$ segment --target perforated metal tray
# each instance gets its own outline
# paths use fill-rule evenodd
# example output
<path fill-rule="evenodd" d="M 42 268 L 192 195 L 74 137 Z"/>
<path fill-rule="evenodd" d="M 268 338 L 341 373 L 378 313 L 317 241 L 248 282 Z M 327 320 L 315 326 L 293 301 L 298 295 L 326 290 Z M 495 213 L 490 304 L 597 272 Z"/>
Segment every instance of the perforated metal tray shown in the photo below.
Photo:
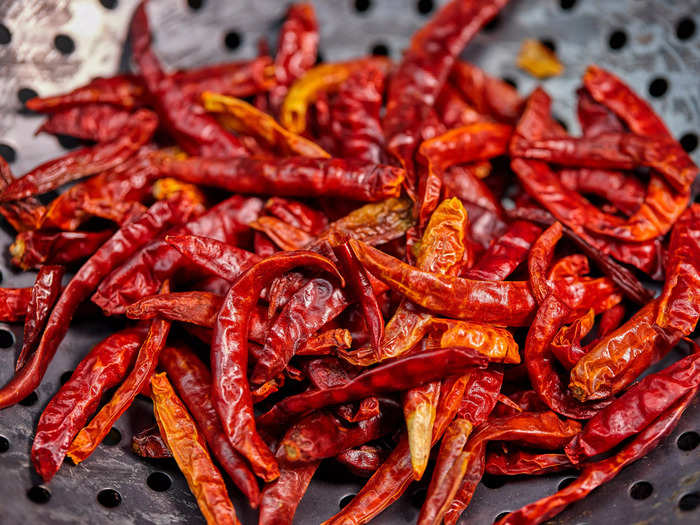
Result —
<path fill-rule="evenodd" d="M 514 81 L 525 94 L 538 83 L 515 68 L 515 57 L 522 39 L 529 37 L 550 41 L 566 66 L 566 74 L 543 82 L 553 96 L 555 114 L 574 134 L 578 131 L 573 112 L 574 92 L 586 64 L 593 62 L 612 69 L 648 97 L 698 163 L 697 132 L 700 119 L 700 40 L 694 26 L 700 7 L 698 0 L 513 0 L 500 17 L 471 43 L 464 56 L 494 74 Z M 173 461 L 143 461 L 129 452 L 130 436 L 151 422 L 151 406 L 140 398 L 116 424 L 107 441 L 81 466 L 66 465 L 46 488 L 30 466 L 28 455 L 37 418 L 65 375 L 96 342 L 115 329 L 118 322 L 100 319 L 75 322 L 35 395 L 16 407 L 0 411 L 0 523 L 126 523 L 141 524 L 204 523 L 195 503 Z M 41 119 L 21 111 L 21 102 L 35 94 L 46 95 L 71 89 L 97 75 L 108 75 L 129 65 L 123 56 L 124 35 L 136 0 L 0 0 L 0 154 L 8 158 L 17 175 L 75 145 L 49 136 L 32 137 Z M 578 525 L 600 523 L 698 523 L 700 491 L 700 409 L 697 400 L 662 446 L 622 472 L 616 479 L 558 516 L 553 523 Z M 276 0 L 151 0 L 150 11 L 157 53 L 169 67 L 187 67 L 253 56 L 258 37 L 265 35 L 273 42 L 287 3 Z M 313 0 L 321 26 L 321 52 L 325 60 L 340 60 L 369 52 L 386 53 L 397 59 L 413 33 L 440 2 L 427 0 Z M 550 493 L 574 474 L 561 473 L 534 479 L 485 479 L 461 521 L 488 525 L 499 515 Z M 295 523 L 317 524 L 335 513 L 345 498 L 358 490 L 362 483 L 329 466 L 316 476 L 298 510 Z M 415 522 L 426 485 L 418 484 L 375 521 L 378 525 Z M 21 341 L 21 326 L 0 325 L 0 383 L 9 379 Z M 30 286 L 34 277 L 9 268 L 6 252 L 12 234 L 6 226 L 0 232 L 2 286 Z M 234 501 L 243 524 L 256 523 L 256 517 L 239 498 Z"/>

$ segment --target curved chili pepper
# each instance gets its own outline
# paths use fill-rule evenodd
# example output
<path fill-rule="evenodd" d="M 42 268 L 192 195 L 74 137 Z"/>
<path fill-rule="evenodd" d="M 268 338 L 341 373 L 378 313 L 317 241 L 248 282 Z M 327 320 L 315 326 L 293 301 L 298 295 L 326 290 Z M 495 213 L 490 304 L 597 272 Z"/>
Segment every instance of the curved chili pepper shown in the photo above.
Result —
<path fill-rule="evenodd" d="M 231 288 L 219 313 L 214 329 L 212 344 L 213 399 L 226 434 L 233 446 L 248 459 L 255 473 L 268 481 L 275 479 L 280 474 L 277 465 L 269 449 L 256 432 L 249 387 L 247 379 L 247 338 L 250 313 L 263 287 L 274 277 L 298 265 L 311 265 L 338 275 L 336 268 L 328 259 L 311 252 L 288 252 L 273 255 L 259 262 L 241 275 Z"/>
<path fill-rule="evenodd" d="M 41 230 L 34 230 L 19 233 L 10 247 L 11 263 L 25 270 L 32 268 L 38 268 L 44 264 L 66 264 L 79 261 L 92 255 L 115 232 L 108 230 L 93 232 L 45 232 Z"/>
<path fill-rule="evenodd" d="M 597 330 L 598 339 L 606 336 L 619 327 L 626 314 L 626 309 L 624 305 L 619 304 L 602 313 Z"/>
<path fill-rule="evenodd" d="M 420 480 L 427 466 L 430 453 L 432 432 L 436 416 L 436 409 L 439 399 L 441 385 L 440 381 L 433 381 L 411 388 L 402 394 L 403 413 L 406 426 L 414 479 Z"/>
<path fill-rule="evenodd" d="M 0 205 L 0 213 L 15 230 L 19 232 L 34 230 L 40 225 L 42 215 L 46 212 L 44 207 L 34 196 L 14 202 L 6 203 Z M 3 189 L 12 183 L 15 179 L 12 173 L 10 166 L 4 158 L 0 158 L 0 189 Z"/>
<path fill-rule="evenodd" d="M 233 192 L 305 197 L 334 196 L 363 201 L 375 201 L 398 196 L 404 173 L 402 169 L 386 165 L 378 165 L 352 159 L 333 159 L 297 157 L 277 158 L 238 158 L 226 160 L 198 157 L 179 160 L 162 156 L 155 159 L 160 173 L 193 183 L 221 188 Z"/>
<path fill-rule="evenodd" d="M 191 210 L 187 204 L 177 200 L 175 201 L 159 201 L 135 221 L 126 224 L 105 243 L 98 250 L 79 270 L 64 289 L 50 315 L 38 346 L 29 360 L 0 391 L 0 409 L 10 406 L 23 399 L 38 386 L 49 364 L 68 329 L 69 322 L 80 304 L 87 298 L 97 285 L 109 272 L 122 263 L 156 235 L 172 225 L 186 221 Z"/>
<path fill-rule="evenodd" d="M 283 250 L 288 251 L 303 249 L 312 243 L 315 237 L 300 229 L 284 222 L 278 218 L 266 216 L 263 216 L 250 223 L 250 227 L 258 231 L 263 232 L 272 240 L 277 247 Z"/>
<path fill-rule="evenodd" d="M 138 149 L 149 141 L 157 126 L 157 119 L 154 113 L 147 110 L 140 110 L 131 116 L 127 124 L 119 135 L 111 141 L 98 144 L 94 146 L 77 150 L 57 159 L 49 161 L 37 167 L 8 185 L 0 194 L 0 202 L 7 202 L 45 193 L 71 181 L 100 172 L 118 165 L 136 153 Z"/>
<path fill-rule="evenodd" d="M 180 397 L 184 402 L 204 437 L 212 454 L 248 500 L 252 508 L 257 508 L 260 500 L 260 492 L 255 477 L 242 457 L 232 449 L 219 422 L 217 413 L 211 398 L 211 374 L 202 361 L 188 348 L 181 346 L 174 347 L 170 346 L 164 349 L 159 358 L 159 363 L 165 370 Z"/>
<path fill-rule="evenodd" d="M 485 472 L 492 475 L 506 476 L 529 475 L 542 475 L 575 468 L 569 459 L 565 454 L 557 453 L 543 453 L 520 450 L 513 451 L 507 448 L 504 452 L 491 452 L 487 453 L 485 466 Z"/>
<path fill-rule="evenodd" d="M 212 117 L 203 112 L 189 97 L 186 90 L 177 84 L 172 77 L 165 75 L 162 70 L 158 59 L 151 48 L 151 35 L 144 1 L 139 4 L 133 16 L 130 29 L 130 36 L 133 56 L 151 100 L 162 122 L 185 152 L 191 155 L 226 158 L 243 156 L 247 155 L 247 151 L 236 137 L 228 132 Z"/>
<path fill-rule="evenodd" d="M 517 364 L 521 361 L 517 344 L 508 330 L 490 325 L 450 319 L 432 318 L 430 322 L 430 327 L 433 331 L 425 342 L 425 349 L 456 347 L 466 347 L 475 349 L 488 358 L 490 362 L 499 362 L 511 364 Z"/>
<path fill-rule="evenodd" d="M 230 501 L 224 480 L 210 457 L 204 438 L 182 402 L 177 396 L 164 373 L 154 375 L 151 381 L 154 405 L 154 414 L 163 438 L 187 481 L 189 487 L 196 499 L 199 507 L 207 522 L 221 524 L 239 525 L 233 505 Z"/>
<path fill-rule="evenodd" d="M 320 463 L 318 461 L 313 463 L 290 466 L 282 466 L 280 470 L 280 476 L 275 480 L 263 487 L 258 525 L 291 525 L 296 509 Z"/>
<path fill-rule="evenodd" d="M 328 227 L 328 219 L 324 213 L 308 206 L 299 201 L 291 200 L 280 197 L 272 197 L 265 202 L 264 210 L 281 220 L 312 235 L 318 235 Z"/>
<path fill-rule="evenodd" d="M 307 340 L 305 344 L 297 351 L 297 355 L 311 356 L 329 354 L 335 349 L 341 350 L 350 348 L 352 344 L 352 338 L 349 330 L 342 328 L 334 328 L 319 333 Z"/>
<path fill-rule="evenodd" d="M 528 323 L 534 311 L 535 304 L 527 283 L 515 281 L 500 282 L 486 281 L 477 281 L 421 271 L 363 243 L 351 240 L 350 244 L 360 260 L 367 269 L 395 290 L 413 302 L 433 312 L 462 319 L 504 324 L 512 326 L 521 326 Z"/>
<path fill-rule="evenodd" d="M 131 449 L 134 453 L 141 457 L 152 459 L 172 458 L 172 454 L 165 443 L 156 424 L 145 429 L 138 433 L 132 436 Z"/>
<path fill-rule="evenodd" d="M 5 322 L 16 322 L 25 318 L 27 312 L 27 308 L 30 302 L 33 288 L 0 288 L 0 321 Z"/>
<path fill-rule="evenodd" d="M 158 361 L 158 356 L 164 347 L 170 328 L 170 322 L 157 318 L 152 322 L 147 336 L 139 350 L 134 366 L 132 370 L 114 394 L 112 398 L 74 438 L 68 450 L 67 454 L 75 464 L 82 462 L 92 454 L 117 420 L 131 404 L 136 396 L 148 383 L 155 371 Z M 162 292 L 168 293 L 167 282 Z"/>
<path fill-rule="evenodd" d="M 609 132 L 624 132 L 626 128 L 622 122 L 610 109 L 596 101 L 586 88 L 582 87 L 577 90 L 577 115 L 582 129 L 583 135 L 592 137 Z"/>
<path fill-rule="evenodd" d="M 489 120 L 489 118 L 479 112 L 463 98 L 461 94 L 454 86 L 454 82 L 447 82 L 443 87 L 435 103 L 435 107 L 442 122 L 448 128 L 455 128 Z"/>
<path fill-rule="evenodd" d="M 67 135 L 87 140 L 91 140 L 99 142 L 106 142 L 116 139 L 127 124 L 131 115 L 130 111 L 107 104 L 88 104 L 60 110 L 49 115 L 48 119 L 38 128 L 35 134 L 43 132 L 52 134 Z"/>
<path fill-rule="evenodd" d="M 622 212 L 628 215 L 632 215 L 637 212 L 644 201 L 646 190 L 640 181 L 632 175 L 623 172 L 597 169 L 563 169 L 559 173 L 562 185 L 568 190 L 583 193 L 590 193 L 605 199 Z"/>
<path fill-rule="evenodd" d="M 133 362 L 137 351 L 144 339 L 146 332 L 142 327 L 124 329 L 108 337 L 99 343 L 82 359 L 69 379 L 59 390 L 49 402 L 40 417 L 31 450 L 31 457 L 34 467 L 44 481 L 49 482 L 59 469 L 74 437 L 97 408 L 105 391 L 119 383 L 125 376 Z"/>
<path fill-rule="evenodd" d="M 41 113 L 58 111 L 81 105 L 98 103 L 103 104 L 108 104 L 126 109 L 131 109 L 145 104 L 143 96 L 145 91 L 140 79 L 135 75 L 124 74 L 106 78 L 99 77 L 92 80 L 87 84 L 67 93 L 48 97 L 36 97 L 27 101 L 26 105 L 30 110 Z"/>
<path fill-rule="evenodd" d="M 550 344 L 551 351 L 557 359 L 566 369 L 571 370 L 588 350 L 580 345 L 582 340 L 593 328 L 595 317 L 595 311 L 591 308 L 586 313 L 574 320 L 573 324 L 561 327 Z"/>
<path fill-rule="evenodd" d="M 31 296 L 26 308 L 26 314 L 24 326 L 22 349 L 17 359 L 15 370 L 17 371 L 23 367 L 30 353 L 34 351 L 40 339 L 50 313 L 61 292 L 64 269 L 60 266 L 42 266 L 38 273 L 34 285 L 31 290 Z"/>
<path fill-rule="evenodd" d="M 346 450 L 335 457 L 336 461 L 347 468 L 353 475 L 364 478 L 370 477 L 380 466 L 385 460 L 388 452 L 378 447 L 370 445 L 364 445 L 358 448 Z"/>
<path fill-rule="evenodd" d="M 556 515 L 562 511 L 570 504 L 587 496 L 592 490 L 613 478 L 627 465 L 641 458 L 658 445 L 661 440 L 673 430 L 682 414 L 697 392 L 693 391 L 688 393 L 666 412 L 662 414 L 618 453 L 610 458 L 586 465 L 575 481 L 556 493 L 526 506 L 519 510 L 509 514 L 499 521 L 498 525 L 538 524 Z"/>

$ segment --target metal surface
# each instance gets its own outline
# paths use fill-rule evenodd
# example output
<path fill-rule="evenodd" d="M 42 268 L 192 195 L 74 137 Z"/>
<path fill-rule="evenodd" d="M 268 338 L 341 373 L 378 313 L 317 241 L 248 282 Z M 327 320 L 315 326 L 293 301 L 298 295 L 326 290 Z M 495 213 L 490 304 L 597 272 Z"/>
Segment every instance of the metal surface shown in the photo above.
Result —
<path fill-rule="evenodd" d="M 575 133 L 574 90 L 587 63 L 595 62 L 612 69 L 648 97 L 650 84 L 668 87 L 664 95 L 650 99 L 676 136 L 691 147 L 700 122 L 700 39 L 688 21 L 700 11 L 699 0 L 513 0 L 490 30 L 477 36 L 464 55 L 492 73 L 516 81 L 521 92 L 527 93 L 537 82 L 515 68 L 515 56 L 523 37 L 552 40 L 567 70 L 564 75 L 543 82 L 553 96 L 555 113 Z M 82 466 L 65 465 L 48 487 L 50 498 L 45 504 L 31 501 L 44 496 L 27 457 L 39 413 L 58 388 L 61 375 L 71 370 L 91 346 L 113 329 L 113 322 L 100 319 L 76 322 L 63 343 L 32 403 L 0 411 L 0 524 L 33 523 L 204 523 L 195 503 L 175 465 L 169 461 L 148 461 L 137 458 L 129 450 L 130 436 L 151 422 L 150 405 L 141 399 L 114 425 L 122 437 L 114 446 L 102 445 Z M 79 86 L 93 76 L 112 74 L 120 63 L 126 27 L 136 0 L 0 0 L 0 154 L 14 156 L 13 169 L 17 175 L 65 150 L 52 136 L 32 136 L 42 119 L 21 113 L 18 97 L 30 89 L 44 96 Z M 676 429 L 656 451 L 623 471 L 619 477 L 558 516 L 553 522 L 574 525 L 601 523 L 699 523 L 700 510 L 682 510 L 683 496 L 700 492 L 700 449 L 684 450 L 678 447 L 693 438 L 677 440 L 683 433 L 700 431 L 700 408 L 696 399 Z M 150 11 L 158 54 L 169 67 L 186 67 L 253 56 L 257 39 L 264 35 L 273 41 L 287 2 L 276 0 L 151 0 Z M 380 45 L 386 46 L 395 59 L 414 31 L 427 19 L 417 8 L 428 9 L 433 2 L 422 0 L 315 0 L 321 31 L 321 49 L 324 60 L 337 60 L 363 54 Z M 533 479 L 510 479 L 501 487 L 497 479 L 479 487 L 462 521 L 489 525 L 497 515 L 554 492 L 559 483 L 572 475 L 564 473 Z M 297 513 L 296 524 L 317 524 L 337 512 L 341 500 L 362 485 L 329 465 L 314 480 Z M 414 523 L 421 501 L 423 484 L 410 488 L 407 495 L 374 521 L 379 524 Z M 9 379 L 21 341 L 21 326 L 0 326 L 0 358 L 0 383 Z M 9 268 L 6 254 L 0 260 L 3 286 L 29 286 L 34 274 L 21 274 Z M 151 489 L 147 481 L 154 472 L 165 472 L 173 484 L 165 491 Z M 255 523 L 255 516 L 241 500 L 234 501 L 243 524 Z M 56 48 L 56 35 L 70 36 L 74 49 L 66 55 Z M 643 480 L 654 489 L 646 499 L 633 499 L 646 491 L 631 488 Z M 12 236 L 6 227 L 0 231 L 0 246 L 5 254 Z M 99 493 L 106 489 L 117 490 L 122 501 L 114 508 L 101 504 L 114 502 L 114 493 Z M 65 38 L 57 41 L 65 52 L 71 49 Z M 13 334 L 13 343 L 8 342 L 7 331 Z M 700 162 L 697 148 L 692 155 Z"/>

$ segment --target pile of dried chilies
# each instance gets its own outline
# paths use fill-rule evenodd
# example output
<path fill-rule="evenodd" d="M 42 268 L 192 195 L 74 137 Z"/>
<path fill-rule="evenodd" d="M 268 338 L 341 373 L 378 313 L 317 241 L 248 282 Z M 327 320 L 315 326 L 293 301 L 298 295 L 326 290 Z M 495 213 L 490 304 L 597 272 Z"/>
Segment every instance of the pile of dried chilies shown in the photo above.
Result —
<path fill-rule="evenodd" d="M 36 470 L 48 483 L 68 456 L 75 464 L 86 460 L 139 393 L 151 396 L 157 425 L 134 436 L 134 452 L 149 457 L 174 457 L 209 523 L 238 523 L 223 477 L 230 477 L 267 525 L 289 524 L 321 460 L 334 461 L 368 480 L 353 500 L 325 524 L 367 523 L 394 502 L 414 480 L 431 476 L 419 524 L 457 523 L 484 474 L 533 475 L 578 468 L 581 475 L 565 489 L 501 518 L 500 524 L 540 523 L 586 495 L 657 445 L 672 429 L 700 387 L 699 348 L 666 368 L 634 381 L 695 329 L 700 313 L 700 206 L 689 203 L 697 168 L 649 105 L 611 72 L 590 65 L 577 96 L 582 137 L 571 137 L 550 115 L 550 98 L 540 87 L 527 97 L 458 57 L 473 35 L 501 9 L 507 0 L 451 0 L 416 34 L 399 64 L 377 56 L 317 65 L 318 27 L 310 5 L 292 5 L 282 26 L 277 52 L 250 60 L 166 74 L 152 50 L 145 3 L 135 12 L 130 35 L 137 74 L 96 79 L 71 93 L 28 101 L 30 109 L 49 115 L 42 132 L 67 134 L 94 142 L 14 179 L 3 162 L 0 212 L 18 233 L 10 252 L 17 267 L 39 270 L 32 289 L 1 289 L 1 321 L 25 321 L 24 340 L 14 378 L 0 390 L 0 408 L 11 406 L 30 394 L 39 384 L 81 304 L 90 299 L 108 315 L 126 316 L 128 325 L 93 348 L 44 409 L 30 454 Z M 636 278 L 664 279 L 662 294 L 654 298 Z M 76 182 L 46 206 L 36 196 Z M 78 271 L 62 286 L 65 265 Z M 100 399 L 116 386 L 106 405 Z M 432 451 L 436 466 L 426 471 Z"/>

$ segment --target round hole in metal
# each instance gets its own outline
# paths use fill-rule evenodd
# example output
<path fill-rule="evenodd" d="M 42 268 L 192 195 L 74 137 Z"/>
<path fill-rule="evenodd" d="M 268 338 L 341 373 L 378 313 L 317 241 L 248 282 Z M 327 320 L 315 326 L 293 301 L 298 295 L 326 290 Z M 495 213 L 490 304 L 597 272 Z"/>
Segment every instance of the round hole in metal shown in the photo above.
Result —
<path fill-rule="evenodd" d="M 111 428 L 110 430 L 103 440 L 103 443 L 108 446 L 114 446 L 118 445 L 121 440 L 121 434 L 119 430 L 115 428 Z"/>
<path fill-rule="evenodd" d="M 73 373 L 73 372 L 74 371 L 70 370 L 62 373 L 59 379 L 61 385 L 65 384 L 69 380 Z"/>
<path fill-rule="evenodd" d="M 638 481 L 631 486 L 629 492 L 631 497 L 636 500 L 643 500 L 648 498 L 653 492 L 653 488 L 652 484 L 646 481 Z"/>
<path fill-rule="evenodd" d="M 492 32 L 497 29 L 500 25 L 501 23 L 501 19 L 499 15 L 495 15 L 484 27 L 484 31 L 488 33 L 488 32 Z"/>
<path fill-rule="evenodd" d="M 64 55 L 68 55 L 72 53 L 75 49 L 75 44 L 73 40 L 70 36 L 63 34 L 58 34 L 54 39 L 54 45 L 59 52 Z"/>
<path fill-rule="evenodd" d="M 427 495 L 427 488 L 423 487 L 419 487 L 413 491 L 410 497 L 411 505 L 419 510 L 422 507 Z"/>
<path fill-rule="evenodd" d="M 118 4 L 118 0 L 100 0 L 100 4 L 105 8 L 111 10 L 116 8 Z"/>
<path fill-rule="evenodd" d="M 16 159 L 16 152 L 14 148 L 4 143 L 0 143 L 0 156 L 4 158 L 7 163 L 13 163 Z"/>
<path fill-rule="evenodd" d="M 668 82 L 665 78 L 661 77 L 657 77 L 652 80 L 649 85 L 648 91 L 651 96 L 657 98 L 661 97 L 667 92 L 668 88 Z"/>
<path fill-rule="evenodd" d="M 482 482 L 487 488 L 492 489 L 496 489 L 504 486 L 507 481 L 507 477 L 505 476 L 491 475 L 487 474 L 482 477 Z"/>
<path fill-rule="evenodd" d="M 122 500 L 121 496 L 119 492 L 113 489 L 102 489 L 97 495 L 97 501 L 105 507 L 109 508 L 113 508 L 119 506 Z"/>
<path fill-rule="evenodd" d="M 569 478 L 565 478 L 560 481 L 557 487 L 557 490 L 560 491 L 567 487 L 568 486 L 578 478 L 575 477 L 567 477 Z"/>
<path fill-rule="evenodd" d="M 684 451 L 690 451 L 696 448 L 700 443 L 700 433 L 693 431 L 683 432 L 677 439 L 677 444 L 678 448 Z"/>
<path fill-rule="evenodd" d="M 510 77 L 503 77 L 502 80 L 506 83 L 517 89 L 517 82 L 514 78 Z"/>
<path fill-rule="evenodd" d="M 160 472 L 154 472 L 149 475 L 146 482 L 147 482 L 148 487 L 155 491 L 160 492 L 167 491 L 171 487 L 172 483 L 172 479 L 166 473 Z"/>
<path fill-rule="evenodd" d="M 355 10 L 360 13 L 368 11 L 371 7 L 372 3 L 371 4 L 371 0 L 355 0 L 354 5 Z"/>
<path fill-rule="evenodd" d="M 24 105 L 27 101 L 38 96 L 37 92 L 31 88 L 23 87 L 18 90 L 17 95 L 19 102 Z"/>
<path fill-rule="evenodd" d="M 4 328 L 0 328 L 0 348 L 9 348 L 13 346 L 15 342 L 14 336 L 12 332 Z"/>
<path fill-rule="evenodd" d="M 416 5 L 417 10 L 420 14 L 425 15 L 429 14 L 434 8 L 434 4 L 433 0 L 419 0 Z"/>
<path fill-rule="evenodd" d="M 20 405 L 25 406 L 31 406 L 37 403 L 38 399 L 39 399 L 37 394 L 35 390 L 19 402 Z"/>
<path fill-rule="evenodd" d="M 33 502 L 39 504 L 44 504 L 48 502 L 51 498 L 51 492 L 45 487 L 41 485 L 36 485 L 27 490 L 27 497 Z"/>
<path fill-rule="evenodd" d="M 231 50 L 235 50 L 239 48 L 241 44 L 242 40 L 241 36 L 238 32 L 234 30 L 230 30 L 225 34 L 224 38 L 224 42 L 227 49 Z"/>
<path fill-rule="evenodd" d="M 694 492 L 683 495 L 678 502 L 678 506 L 681 511 L 691 511 L 697 508 L 700 503 L 700 492 Z"/>
<path fill-rule="evenodd" d="M 627 35 L 625 31 L 621 30 L 616 30 L 611 33 L 608 42 L 610 49 L 614 50 L 618 50 L 622 48 L 626 45 L 627 41 Z"/>
<path fill-rule="evenodd" d="M 12 38 L 12 35 L 10 31 L 4 24 L 0 24 L 0 45 L 6 45 L 10 43 Z"/>
<path fill-rule="evenodd" d="M 10 447 L 10 443 L 8 439 L 5 437 L 0 435 L 0 453 L 3 453 L 8 451 Z"/>
<path fill-rule="evenodd" d="M 204 0 L 187 0 L 187 3 L 191 10 L 198 10 L 202 8 L 204 4 Z"/>
<path fill-rule="evenodd" d="M 494 523 L 496 523 L 505 517 L 509 514 L 510 514 L 510 511 L 504 511 L 500 513 L 494 518 L 493 524 Z"/>
<path fill-rule="evenodd" d="M 356 495 L 357 494 L 347 494 L 340 499 L 339 504 L 339 508 L 341 509 L 348 505 Z"/>
<path fill-rule="evenodd" d="M 685 151 L 689 153 L 693 152 L 697 148 L 698 142 L 698 136 L 694 133 L 690 132 L 685 134 L 680 138 L 680 142 Z"/>
<path fill-rule="evenodd" d="M 555 121 L 563 127 L 565 131 L 568 131 L 569 127 L 567 123 L 567 122 L 560 118 L 555 116 Z"/>
<path fill-rule="evenodd" d="M 390 53 L 388 46 L 385 44 L 380 42 L 375 44 L 371 47 L 371 54 L 375 56 L 388 56 Z"/>
<path fill-rule="evenodd" d="M 67 135 L 58 134 L 60 135 L 56 135 L 57 140 L 61 146 L 65 149 L 74 149 L 82 145 L 84 143 L 80 139 Z"/>
<path fill-rule="evenodd" d="M 679 40 L 685 40 L 689 39 L 694 35 L 696 28 L 695 22 L 692 18 L 688 17 L 680 20 L 676 27 L 676 35 Z"/>
<path fill-rule="evenodd" d="M 540 39 L 541 44 L 548 48 L 553 52 L 556 52 L 556 43 L 550 38 L 544 38 Z"/>
<path fill-rule="evenodd" d="M 560 5 L 561 9 L 565 10 L 569 10 L 574 8 L 576 4 L 576 0 L 560 0 Z"/>

